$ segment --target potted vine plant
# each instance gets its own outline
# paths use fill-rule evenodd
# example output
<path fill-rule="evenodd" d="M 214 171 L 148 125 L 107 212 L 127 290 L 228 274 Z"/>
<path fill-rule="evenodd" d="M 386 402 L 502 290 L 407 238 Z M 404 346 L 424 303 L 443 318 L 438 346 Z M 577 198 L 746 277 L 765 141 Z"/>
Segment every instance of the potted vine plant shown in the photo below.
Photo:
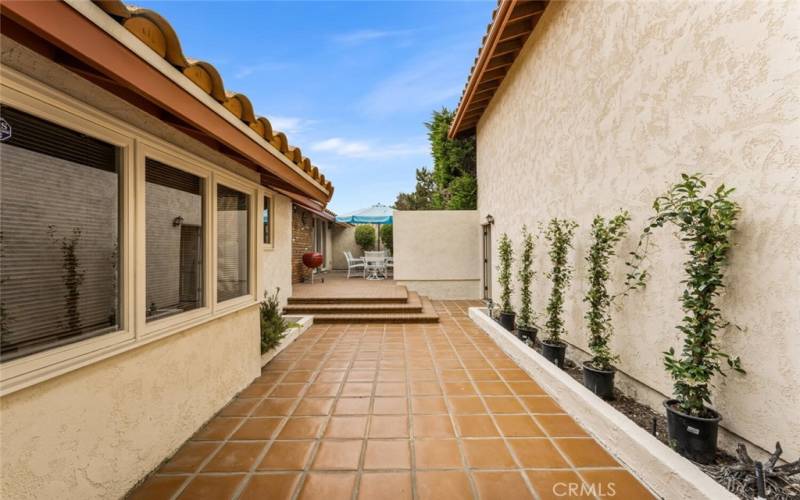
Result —
<path fill-rule="evenodd" d="M 532 308 L 532 295 L 531 288 L 532 282 L 535 276 L 535 271 L 532 270 L 534 245 L 533 236 L 528 230 L 526 226 L 523 226 L 522 233 L 522 249 L 517 276 L 520 284 L 520 295 L 521 303 L 519 313 L 517 317 L 517 331 L 518 337 L 532 347 L 533 346 L 539 329 L 534 326 L 534 314 Z"/>
<path fill-rule="evenodd" d="M 618 360 L 618 356 L 612 352 L 609 342 L 613 332 L 610 314 L 610 309 L 614 299 L 608 291 L 607 286 L 610 276 L 608 268 L 610 260 L 615 254 L 615 245 L 625 236 L 630 216 L 626 210 L 608 220 L 599 215 L 594 218 L 591 227 L 591 236 L 592 242 L 586 259 L 589 288 L 583 300 L 590 306 L 585 316 L 589 332 L 589 348 L 592 353 L 592 358 L 583 364 L 583 384 L 601 398 L 610 399 L 613 395 L 615 370 L 614 363 Z"/>
<path fill-rule="evenodd" d="M 507 234 L 503 233 L 500 239 L 498 249 L 499 256 L 498 279 L 501 289 L 499 321 L 501 325 L 509 331 L 514 331 L 515 315 L 511 302 L 512 288 L 511 280 L 512 276 L 511 270 L 513 259 L 513 251 L 510 240 Z"/>
<path fill-rule="evenodd" d="M 567 261 L 568 252 L 572 245 L 572 238 L 577 227 L 577 223 L 571 220 L 554 218 L 548 224 L 545 236 L 550 245 L 549 255 L 552 265 L 552 269 L 548 276 L 552 283 L 551 292 L 546 309 L 547 319 L 545 326 L 548 336 L 542 342 L 542 355 L 547 359 L 556 364 L 559 368 L 563 368 L 566 348 L 566 343 L 560 339 L 564 331 L 563 314 L 564 292 L 568 285 L 571 278 L 572 270 Z"/>
<path fill-rule="evenodd" d="M 704 194 L 707 184 L 701 175 L 682 174 L 682 179 L 654 202 L 654 213 L 644 231 L 635 255 L 634 271 L 629 274 L 629 280 L 644 284 L 640 274 L 636 270 L 646 256 L 650 232 L 669 223 L 675 226 L 680 234 L 680 240 L 689 244 L 689 255 L 684 264 L 685 287 L 680 300 L 684 316 L 677 328 L 683 336 L 683 351 L 678 355 L 672 347 L 664 353 L 664 366 L 673 379 L 674 398 L 664 402 L 667 415 L 669 440 L 673 448 L 681 454 L 697 462 L 708 463 L 714 459 L 717 448 L 717 436 L 721 415 L 711 407 L 712 377 L 716 374 L 725 375 L 722 365 L 723 360 L 730 368 L 739 373 L 745 373 L 738 358 L 721 351 L 716 337 L 719 331 L 729 326 L 716 303 L 725 287 L 724 280 L 731 240 L 741 208 L 730 196 L 734 190 L 721 185 L 714 192 Z"/>

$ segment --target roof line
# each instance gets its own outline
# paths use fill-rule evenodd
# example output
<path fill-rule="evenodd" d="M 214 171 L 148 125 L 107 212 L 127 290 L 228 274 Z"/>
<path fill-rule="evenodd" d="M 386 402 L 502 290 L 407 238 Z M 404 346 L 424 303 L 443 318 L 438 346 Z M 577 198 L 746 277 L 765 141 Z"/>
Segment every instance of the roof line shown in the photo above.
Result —
<path fill-rule="evenodd" d="M 79 0 L 63 0 L 65 3 L 140 57 L 150 65 L 194 97 L 292 170 L 325 194 L 330 199 L 333 193 L 333 186 L 310 160 L 302 155 L 300 148 L 289 145 L 284 132 L 273 131 L 269 120 L 254 116 L 249 98 L 241 94 L 227 92 L 222 85 L 222 81 L 216 70 L 211 64 L 186 58 L 183 54 L 176 34 L 167 21 L 153 11 L 126 6 L 120 0 L 95 0 L 91 2 Z M 156 29 L 163 39 L 143 37 L 145 33 L 151 34 Z M 130 21 L 137 20 L 139 25 Z"/>
<path fill-rule="evenodd" d="M 517 0 L 498 0 L 498 4 L 493 13 L 481 46 L 472 68 L 448 132 L 448 137 L 452 138 L 475 127 L 486 109 L 527 39 L 533 31 L 549 1 Z M 489 69 L 489 63 L 494 59 L 498 60 Z M 482 94 L 479 99 L 475 99 L 478 93 Z"/>

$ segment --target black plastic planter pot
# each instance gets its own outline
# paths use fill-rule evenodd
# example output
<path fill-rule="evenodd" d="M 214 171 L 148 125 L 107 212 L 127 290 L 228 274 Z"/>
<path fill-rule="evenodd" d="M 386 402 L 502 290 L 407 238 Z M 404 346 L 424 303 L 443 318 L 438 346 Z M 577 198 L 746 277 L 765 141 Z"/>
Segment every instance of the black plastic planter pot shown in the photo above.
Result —
<path fill-rule="evenodd" d="M 538 328 L 534 327 L 527 327 L 519 326 L 517 329 L 517 337 L 524 341 L 529 341 L 532 346 L 534 342 L 535 344 L 536 337 L 538 333 Z"/>
<path fill-rule="evenodd" d="M 664 404 L 667 415 L 667 424 L 669 441 L 674 450 L 683 456 L 701 464 L 707 464 L 713 461 L 716 455 L 718 430 L 721 417 L 718 413 L 712 410 L 708 410 L 714 417 L 704 418 L 687 415 L 678 409 L 677 400 L 666 400 Z"/>
<path fill-rule="evenodd" d="M 515 313 L 500 312 L 499 319 L 500 324 L 508 331 L 513 331 L 515 324 Z"/>
<path fill-rule="evenodd" d="M 564 365 L 566 347 L 566 343 L 561 342 L 555 343 L 551 343 L 545 340 L 540 343 L 542 344 L 541 353 L 546 359 L 556 364 L 559 368 L 563 369 Z"/>
<path fill-rule="evenodd" d="M 599 370 L 591 366 L 591 361 L 583 362 L 583 378 L 585 386 L 598 396 L 604 399 L 613 399 L 614 382 L 615 370 Z"/>

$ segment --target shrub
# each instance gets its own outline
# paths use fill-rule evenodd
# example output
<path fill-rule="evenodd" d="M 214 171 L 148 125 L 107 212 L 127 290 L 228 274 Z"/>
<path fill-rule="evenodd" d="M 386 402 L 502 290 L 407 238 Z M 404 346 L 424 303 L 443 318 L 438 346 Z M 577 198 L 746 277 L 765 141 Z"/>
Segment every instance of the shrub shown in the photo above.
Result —
<path fill-rule="evenodd" d="M 615 245 L 625 236 L 630 216 L 626 210 L 608 220 L 598 214 L 594 219 L 591 228 L 591 234 L 592 242 L 586 260 L 588 267 L 587 275 L 589 286 L 588 290 L 583 300 L 590 305 L 585 317 L 590 334 L 589 347 L 593 355 L 590 365 L 599 370 L 612 370 L 612 364 L 619 358 L 610 350 L 609 341 L 613 331 L 610 314 L 610 308 L 614 299 L 607 290 L 607 286 L 610 276 L 608 268 L 610 260 L 615 254 Z"/>
<path fill-rule="evenodd" d="M 381 240 L 385 248 L 388 249 L 390 253 L 393 252 L 393 224 L 386 224 L 381 226 Z"/>
<path fill-rule="evenodd" d="M 450 210 L 474 210 L 477 206 L 477 180 L 473 175 L 465 174 L 461 176 L 454 178 L 447 189 L 447 200 L 444 208 Z"/>
<path fill-rule="evenodd" d="M 536 273 L 532 270 L 533 260 L 534 243 L 532 234 L 528 232 L 527 226 L 523 226 L 522 233 L 522 251 L 520 259 L 520 266 L 518 272 L 518 278 L 520 285 L 520 289 L 521 305 L 519 314 L 517 318 L 517 325 L 521 327 L 528 328 L 533 326 L 534 315 L 531 307 L 532 300 L 531 285 Z"/>
<path fill-rule="evenodd" d="M 507 234 L 503 233 L 500 239 L 498 248 L 499 258 L 500 262 L 498 268 L 499 273 L 498 277 L 498 281 L 501 287 L 501 312 L 506 313 L 514 313 L 511 303 L 511 295 L 513 290 L 511 282 L 511 270 L 513 259 L 513 251 L 510 240 Z"/>
<path fill-rule="evenodd" d="M 708 415 L 706 404 L 711 405 L 711 378 L 716 374 L 725 375 L 720 362 L 723 358 L 730 368 L 743 374 L 740 359 L 721 351 L 717 342 L 717 331 L 730 326 L 715 303 L 725 287 L 724 277 L 731 240 L 741 208 L 730 196 L 734 190 L 721 185 L 710 194 L 702 194 L 708 185 L 700 174 L 681 174 L 682 180 L 653 202 L 655 213 L 644 230 L 632 264 L 633 270 L 628 276 L 628 282 L 634 282 L 633 287 L 645 286 L 644 273 L 637 270 L 646 257 L 651 231 L 670 223 L 677 227 L 681 240 L 689 245 L 689 258 L 684 262 L 685 287 L 680 300 L 684 316 L 677 328 L 682 334 L 684 342 L 681 354 L 677 356 L 673 347 L 664 353 L 664 363 L 674 382 L 674 394 L 681 411 L 690 415 L 704 417 Z"/>
<path fill-rule="evenodd" d="M 265 292 L 264 299 L 260 304 L 261 353 L 263 354 L 275 348 L 285 336 L 285 332 L 291 325 L 282 317 L 279 297 L 279 288 L 277 288 L 273 295 L 269 295 Z"/>
<path fill-rule="evenodd" d="M 545 325 L 548 334 L 547 341 L 553 343 L 561 343 L 561 336 L 564 332 L 563 315 L 564 292 L 568 285 L 571 278 L 572 270 L 567 261 L 568 252 L 572 245 L 572 238 L 577 225 L 573 220 L 553 218 L 549 223 L 544 237 L 550 244 L 549 256 L 552 264 L 552 269 L 548 276 L 552 283 L 552 288 L 546 311 L 548 318 Z"/>
<path fill-rule="evenodd" d="M 356 226 L 355 235 L 355 242 L 361 247 L 363 251 L 371 251 L 375 246 L 376 240 L 374 228 L 368 224 L 365 224 Z"/>

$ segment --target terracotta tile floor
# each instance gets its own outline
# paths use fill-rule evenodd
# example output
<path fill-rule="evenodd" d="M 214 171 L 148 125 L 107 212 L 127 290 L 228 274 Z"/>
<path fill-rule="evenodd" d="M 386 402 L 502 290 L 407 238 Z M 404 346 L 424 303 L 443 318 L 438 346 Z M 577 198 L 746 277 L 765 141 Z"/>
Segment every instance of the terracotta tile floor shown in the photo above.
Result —
<path fill-rule="evenodd" d="M 441 321 L 430 325 L 315 325 L 264 368 L 261 375 L 130 495 L 137 499 L 368 499 L 499 499 L 600 498 L 645 499 L 653 496 L 468 319 L 466 307 L 477 304 L 464 301 L 435 302 Z"/>

